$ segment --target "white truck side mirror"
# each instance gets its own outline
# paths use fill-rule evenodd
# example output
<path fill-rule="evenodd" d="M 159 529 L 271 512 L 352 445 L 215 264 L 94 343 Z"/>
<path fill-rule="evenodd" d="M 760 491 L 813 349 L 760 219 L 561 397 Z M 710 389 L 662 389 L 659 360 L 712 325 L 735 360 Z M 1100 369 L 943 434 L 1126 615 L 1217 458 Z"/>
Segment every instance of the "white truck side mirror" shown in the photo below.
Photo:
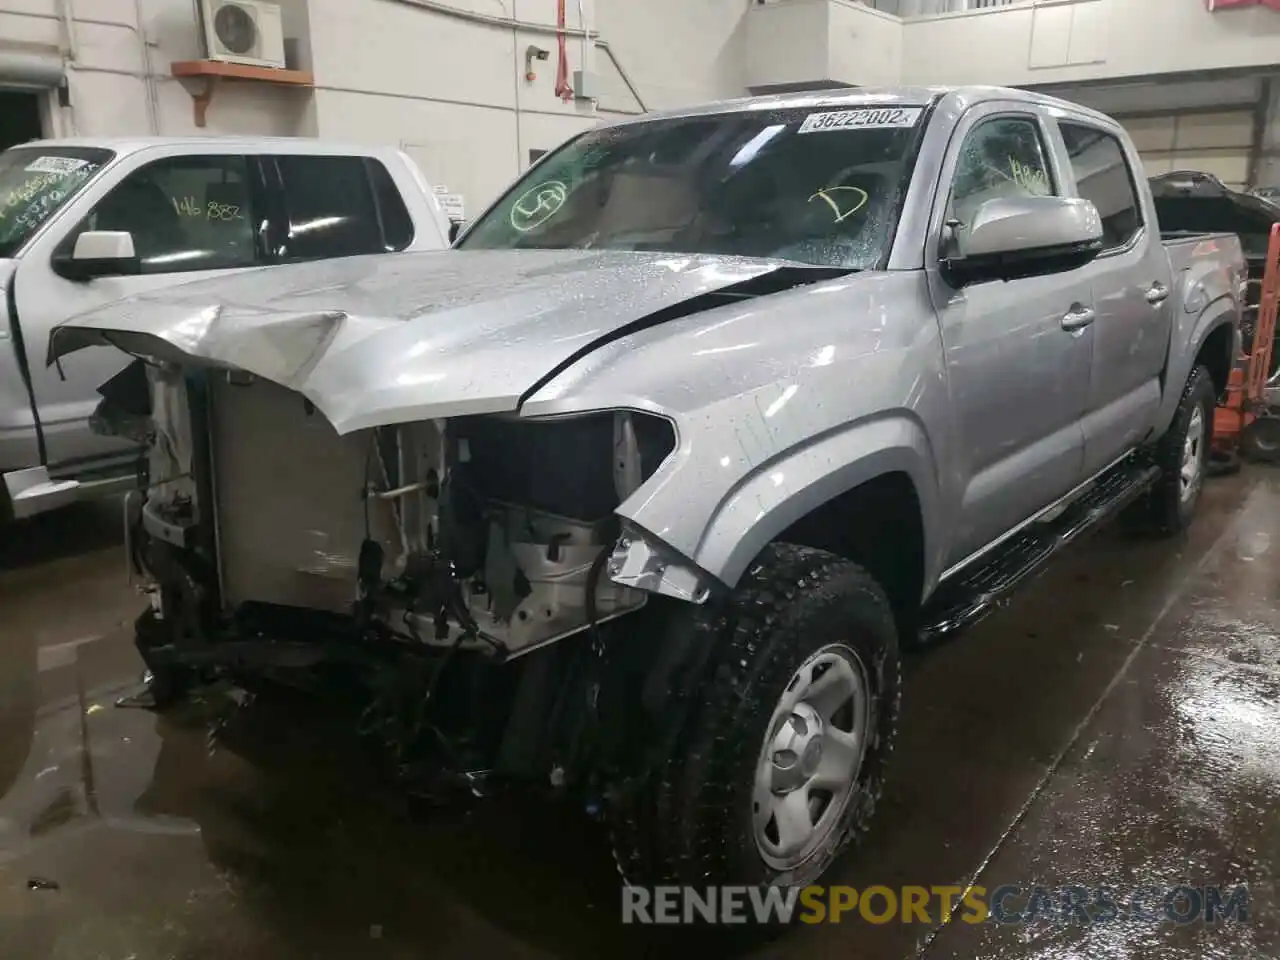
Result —
<path fill-rule="evenodd" d="M 131 233 L 127 231 L 85 231 L 78 236 L 70 256 L 63 254 L 55 255 L 52 262 L 53 270 L 67 280 L 86 281 L 99 277 L 122 275 L 135 275 L 140 273 L 140 261 L 136 255 L 134 243 Z"/>
<path fill-rule="evenodd" d="M 126 260 L 135 258 L 135 248 L 131 233 L 127 231 L 87 231 L 79 234 L 71 258 L 78 261 L 91 260 Z"/>

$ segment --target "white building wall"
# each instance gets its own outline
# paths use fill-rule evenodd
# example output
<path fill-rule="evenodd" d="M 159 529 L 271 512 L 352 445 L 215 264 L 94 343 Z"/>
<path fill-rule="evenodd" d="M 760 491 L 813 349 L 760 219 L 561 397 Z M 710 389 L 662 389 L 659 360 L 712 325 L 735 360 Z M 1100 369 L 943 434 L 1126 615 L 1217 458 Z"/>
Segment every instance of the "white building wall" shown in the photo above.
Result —
<path fill-rule="evenodd" d="M 1260 161 L 1256 179 L 1259 186 L 1280 186 L 1280 82 L 1273 82 L 1261 147 Z"/>
<path fill-rule="evenodd" d="M 911 83 L 999 83 L 1014 86 L 1085 81 L 1162 74 L 1249 68 L 1273 68 L 1280 64 L 1280 13 L 1261 7 L 1210 13 L 1202 0 L 1070 0 L 1066 2 L 1026 4 L 903 22 L 903 81 Z"/>
<path fill-rule="evenodd" d="M 922 8 L 918 0 L 890 5 L 884 0 L 876 0 L 880 10 L 854 0 L 763 0 L 749 10 L 750 51 L 746 82 L 753 87 L 823 80 L 854 85 L 875 83 L 1045 85 L 1205 71 L 1280 68 L 1280 13 L 1263 7 L 1209 13 L 1203 0 L 1027 0 L 1005 6 L 923 17 L 908 15 Z"/>
<path fill-rule="evenodd" d="M 754 6 L 746 19 L 747 53 L 747 83 L 753 89 L 823 82 L 862 86 L 899 84 L 903 63 L 903 22 L 897 17 L 850 0 L 785 0 Z"/>
<path fill-rule="evenodd" d="M 567 0 L 568 27 L 595 30 L 608 49 L 569 38 L 570 69 L 586 68 L 597 77 L 598 106 L 561 102 L 552 94 L 556 68 L 555 0 L 283 0 L 286 35 L 297 40 L 298 66 L 315 71 L 315 91 L 236 81 L 220 84 L 203 131 L 195 127 L 189 90 L 170 76 L 170 63 L 201 56 L 195 0 L 0 0 L 0 45 L 58 52 L 66 58 L 71 107 L 53 110 L 54 134 L 223 133 L 320 136 L 404 145 L 431 178 L 464 195 L 472 213 L 528 164 L 529 150 L 546 150 L 599 118 L 743 94 L 748 87 L 827 81 L 859 85 L 972 82 L 1063 85 L 1123 76 L 1280 67 L 1280 14 L 1263 9 L 1211 14 L 1194 0 L 1082 0 L 1033 4 L 925 20 L 903 19 L 850 0 L 579 0 Z M 525 81 L 525 51 L 531 44 L 550 51 L 549 60 L 535 62 L 536 80 Z M 1274 106 L 1268 150 L 1280 151 L 1280 105 Z M 1280 179 L 1280 161 L 1269 155 L 1268 180 Z M 449 15 L 449 9 L 488 18 L 484 24 Z M 73 30 L 61 19 L 70 10 Z"/>
<path fill-rule="evenodd" d="M 171 62 L 201 57 L 195 0 L 0 0 L 0 48 L 14 44 L 61 51 L 67 59 L 71 108 L 58 111 L 53 133 L 83 135 L 229 133 L 324 137 L 404 145 L 432 179 L 464 194 L 471 210 L 489 199 L 528 163 L 530 149 L 547 150 L 600 118 L 744 94 L 745 0 L 567 0 L 567 27 L 597 31 L 609 51 L 574 36 L 567 41 L 571 71 L 586 67 L 597 76 L 598 108 L 585 101 L 562 103 L 553 93 L 556 70 L 555 0 L 289 0 L 283 1 L 285 34 L 299 41 L 298 66 L 315 72 L 315 91 L 227 80 L 219 85 L 202 130 L 195 127 L 190 94 L 170 73 Z M 551 52 L 548 60 L 535 63 L 536 80 L 525 80 L 525 51 L 531 44 Z M 482 23 L 448 15 L 449 8 L 490 19 Z M 634 84 L 637 98 L 613 64 L 610 52 Z M 60 17 L 69 4 L 74 15 L 71 32 Z"/>
<path fill-rule="evenodd" d="M 446 4 L 393 0 L 310 0 L 312 52 L 317 79 L 316 112 L 321 135 L 403 144 L 431 179 L 466 197 L 469 216 L 529 164 L 530 150 L 547 150 L 603 118 L 744 94 L 745 22 L 746 0 L 568 0 L 565 26 L 597 32 L 608 50 L 574 35 L 566 40 L 571 75 L 585 63 L 597 82 L 598 107 L 583 101 L 561 102 L 554 94 L 557 60 L 555 0 L 451 0 Z M 447 6 L 525 25 L 516 27 L 470 22 L 433 8 Z M 526 52 L 531 45 L 550 52 L 549 60 L 533 62 L 536 80 L 526 80 Z M 634 93 L 615 66 L 615 57 L 634 87 Z"/>
<path fill-rule="evenodd" d="M 67 0 L 0 0 L 0 42 L 59 50 L 67 60 L 67 81 L 72 105 L 57 116 L 55 133 L 91 135 L 196 133 L 190 95 L 168 74 L 171 61 L 199 58 L 201 52 L 193 2 L 183 0 L 72 0 L 74 15 L 69 36 L 60 13 Z M 206 133 L 232 132 L 271 135 L 308 135 L 316 132 L 306 93 L 260 85 L 223 84 L 211 109 Z M 304 8 L 296 4 L 286 6 L 287 24 Z"/>

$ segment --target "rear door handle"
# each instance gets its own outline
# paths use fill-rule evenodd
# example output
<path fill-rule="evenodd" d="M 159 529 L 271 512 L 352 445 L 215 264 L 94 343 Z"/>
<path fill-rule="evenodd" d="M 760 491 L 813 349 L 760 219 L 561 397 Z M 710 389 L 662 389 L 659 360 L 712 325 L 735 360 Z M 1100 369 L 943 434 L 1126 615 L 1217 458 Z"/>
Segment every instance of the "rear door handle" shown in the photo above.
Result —
<path fill-rule="evenodd" d="M 1162 283 L 1156 282 L 1145 292 L 1145 298 L 1149 304 L 1155 305 L 1164 301 L 1169 295 L 1169 288 Z"/>
<path fill-rule="evenodd" d="M 1064 315 L 1061 321 L 1062 330 L 1074 333 L 1082 330 L 1094 322 L 1096 314 L 1092 308 L 1084 307 L 1076 307 Z"/>

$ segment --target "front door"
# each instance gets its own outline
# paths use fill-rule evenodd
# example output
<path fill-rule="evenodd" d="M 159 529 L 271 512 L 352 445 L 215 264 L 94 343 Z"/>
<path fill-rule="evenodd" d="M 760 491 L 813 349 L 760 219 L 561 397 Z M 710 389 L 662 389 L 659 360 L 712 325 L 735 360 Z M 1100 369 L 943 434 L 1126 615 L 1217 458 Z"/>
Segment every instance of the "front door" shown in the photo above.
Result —
<path fill-rule="evenodd" d="M 952 547 L 947 567 L 960 563 L 1057 500 L 1081 482 L 1083 459 L 1082 419 L 1087 406 L 1093 341 L 1092 327 L 1071 322 L 1093 308 L 1086 272 L 1077 270 L 1018 280 L 975 283 L 958 290 L 947 284 L 933 256 L 933 295 L 939 317 L 953 408 L 954 468 L 947 480 L 952 493 Z M 935 222 L 942 221 L 937 254 L 946 255 L 949 235 L 959 242 L 978 207 L 987 200 L 1014 195 L 1060 195 L 1063 179 L 1054 165 L 1043 118 L 1022 105 L 987 104 L 970 112 L 957 128 L 943 172 L 942 211 L 935 211 Z"/>
<path fill-rule="evenodd" d="M 61 370 L 44 365 L 51 328 L 71 317 L 125 297 L 261 263 L 250 175 L 258 167 L 239 155 L 189 155 L 156 160 L 99 185 L 87 216 L 64 227 L 60 224 L 35 241 L 19 262 L 15 283 L 16 302 L 51 467 L 110 454 L 128 446 L 118 439 L 91 435 L 83 426 L 100 399 L 95 389 L 129 363 L 129 357 L 110 347 L 91 347 L 62 359 Z M 53 255 L 73 251 L 78 234 L 87 230 L 129 230 L 141 263 L 141 276 L 104 277 L 81 283 L 64 279 L 50 268 Z"/>

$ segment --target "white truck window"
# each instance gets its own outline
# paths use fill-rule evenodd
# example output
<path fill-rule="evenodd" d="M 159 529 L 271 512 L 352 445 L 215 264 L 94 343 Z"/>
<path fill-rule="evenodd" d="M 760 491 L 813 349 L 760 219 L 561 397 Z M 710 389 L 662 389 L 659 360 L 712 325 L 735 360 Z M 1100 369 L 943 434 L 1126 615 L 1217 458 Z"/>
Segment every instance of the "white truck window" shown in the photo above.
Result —
<path fill-rule="evenodd" d="M 1107 250 L 1127 246 L 1143 225 L 1143 216 L 1130 169 L 1119 141 L 1112 135 L 1091 126 L 1063 122 L 1059 124 L 1075 176 L 1079 195 L 1093 203 L 1102 218 Z"/>
<path fill-rule="evenodd" d="M 283 249 L 277 251 L 278 258 L 287 261 L 342 257 L 386 251 L 372 189 L 363 158 L 348 156 L 312 156 L 282 155 L 275 158 L 282 182 L 284 205 L 288 220 Z"/>
<path fill-rule="evenodd" d="M 374 158 L 364 158 L 374 190 L 380 218 L 384 243 L 382 248 L 387 252 L 396 252 L 404 250 L 412 243 L 415 231 L 412 217 L 406 207 L 399 189 L 384 165 Z"/>
<path fill-rule="evenodd" d="M 258 261 L 246 159 L 242 156 L 187 156 L 158 160 L 130 173 L 92 209 L 85 219 L 60 246 L 70 253 L 81 230 L 130 231 L 143 273 L 152 274 L 252 266 Z"/>
<path fill-rule="evenodd" d="M 969 132 L 963 144 L 953 183 L 947 218 L 957 220 L 967 226 L 982 203 L 992 199 L 1008 197 L 1057 195 L 1056 189 L 1038 123 L 1031 117 L 997 117 L 980 123 Z"/>

